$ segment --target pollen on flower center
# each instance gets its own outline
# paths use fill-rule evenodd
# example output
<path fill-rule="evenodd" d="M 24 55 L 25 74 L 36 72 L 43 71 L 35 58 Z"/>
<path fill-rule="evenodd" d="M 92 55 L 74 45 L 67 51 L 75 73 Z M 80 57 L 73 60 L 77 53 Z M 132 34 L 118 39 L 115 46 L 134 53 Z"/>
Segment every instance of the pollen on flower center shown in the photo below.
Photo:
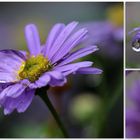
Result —
<path fill-rule="evenodd" d="M 35 57 L 35 56 L 30 57 L 27 61 L 22 64 L 19 71 L 18 70 L 19 76 L 19 78 L 22 79 L 28 79 L 32 82 L 36 81 L 44 72 L 48 71 L 51 67 L 51 65 L 47 58 L 46 59 L 43 55 L 39 55 Z"/>

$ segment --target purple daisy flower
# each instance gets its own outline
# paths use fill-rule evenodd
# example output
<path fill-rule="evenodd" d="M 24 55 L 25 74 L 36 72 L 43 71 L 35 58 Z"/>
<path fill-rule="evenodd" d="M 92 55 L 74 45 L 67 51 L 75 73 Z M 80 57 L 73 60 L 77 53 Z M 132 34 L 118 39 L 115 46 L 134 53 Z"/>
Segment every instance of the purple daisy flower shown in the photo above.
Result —
<path fill-rule="evenodd" d="M 70 74 L 99 74 L 103 71 L 99 69 L 91 67 L 94 62 L 87 61 L 70 63 L 77 59 L 85 56 L 98 50 L 97 46 L 89 46 L 85 47 L 72 51 L 79 44 L 87 37 L 87 31 L 84 27 L 75 32 L 74 31 L 78 23 L 76 22 L 70 22 L 67 26 L 61 23 L 55 25 L 50 32 L 47 40 L 45 44 L 41 46 L 39 35 L 36 26 L 32 24 L 27 25 L 25 28 L 25 37 L 27 42 L 27 46 L 29 50 L 29 53 L 24 51 L 10 50 L 1 50 L 0 53 L 0 106 L 4 108 L 4 114 L 9 114 L 15 110 L 15 109 L 19 112 L 23 112 L 27 109 L 31 102 L 35 94 L 36 89 L 46 86 L 60 86 L 64 85 L 67 81 L 66 77 Z"/>

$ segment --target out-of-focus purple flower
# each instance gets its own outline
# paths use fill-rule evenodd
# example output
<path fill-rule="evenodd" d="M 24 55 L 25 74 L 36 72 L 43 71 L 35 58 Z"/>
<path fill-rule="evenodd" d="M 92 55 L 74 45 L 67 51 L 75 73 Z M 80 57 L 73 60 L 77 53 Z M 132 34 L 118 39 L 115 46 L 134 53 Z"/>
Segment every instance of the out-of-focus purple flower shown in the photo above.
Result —
<path fill-rule="evenodd" d="M 95 22 L 85 23 L 82 25 L 80 26 L 83 26 L 87 28 L 89 32 L 89 37 L 87 41 L 86 40 L 86 44 L 91 43 L 98 45 L 102 54 L 109 57 L 117 57 L 122 56 L 123 49 L 122 45 L 123 39 L 123 29 L 122 27 L 118 27 L 114 26 L 111 22 L 107 21 L 101 21 L 99 22 Z"/>
<path fill-rule="evenodd" d="M 129 138 L 140 138 L 140 111 L 131 109 L 130 109 L 126 111 L 126 137 Z"/>
<path fill-rule="evenodd" d="M 126 113 L 126 137 L 129 138 L 140 138 L 140 95 L 139 97 L 140 89 L 140 80 L 137 80 L 137 82 L 136 80 L 134 84 L 133 82 L 133 85 L 130 90 L 126 93 L 128 98 L 128 103 Z"/>
<path fill-rule="evenodd" d="M 32 24 L 27 25 L 25 28 L 25 36 L 27 43 L 28 48 L 30 53 L 24 51 L 10 50 L 1 50 L 0 53 L 0 104 L 4 109 L 4 114 L 10 114 L 15 109 L 19 112 L 23 112 L 27 109 L 31 102 L 35 94 L 35 89 L 43 87 L 48 85 L 51 86 L 61 86 L 65 84 L 67 80 L 66 81 L 66 77 L 70 74 L 99 74 L 103 71 L 99 69 L 91 67 L 94 62 L 87 61 L 72 63 L 70 63 L 77 59 L 83 57 L 99 49 L 95 46 L 89 46 L 73 51 L 72 50 L 76 48 L 77 45 L 87 37 L 87 29 L 83 28 L 78 30 L 79 31 L 73 32 L 78 23 L 76 22 L 72 22 L 67 25 L 60 23 L 55 25 L 50 32 L 45 44 L 41 46 L 38 32 L 36 26 Z"/>
<path fill-rule="evenodd" d="M 136 27 L 138 28 L 135 28 L 127 34 L 131 35 L 133 32 L 133 35 L 131 41 L 132 49 L 137 52 L 140 52 L 140 27 Z"/>
<path fill-rule="evenodd" d="M 98 45 L 100 49 L 102 56 L 109 57 L 117 59 L 122 57 L 123 51 L 123 6 L 122 4 L 119 4 L 112 6 L 107 9 L 106 14 L 106 20 L 98 21 L 94 22 L 96 21 L 84 23 L 80 26 L 88 27 L 87 28 L 89 32 L 89 36 L 88 40 L 85 41 L 86 44 L 91 43 Z"/>

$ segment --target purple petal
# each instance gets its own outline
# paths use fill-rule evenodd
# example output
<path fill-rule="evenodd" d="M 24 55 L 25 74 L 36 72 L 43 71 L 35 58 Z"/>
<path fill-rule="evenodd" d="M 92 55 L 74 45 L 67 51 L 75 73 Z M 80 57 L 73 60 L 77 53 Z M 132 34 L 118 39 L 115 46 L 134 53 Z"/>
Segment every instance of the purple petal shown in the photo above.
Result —
<path fill-rule="evenodd" d="M 56 86 L 63 86 L 67 81 L 67 79 L 66 78 L 62 79 L 55 79 L 53 77 L 49 83 L 49 85 L 53 87 Z"/>
<path fill-rule="evenodd" d="M 25 89 L 27 87 L 19 83 L 18 83 L 10 86 L 9 86 L 3 90 L 0 94 L 0 100 L 5 99 L 3 98 L 10 97 L 15 98 L 21 95 Z"/>
<path fill-rule="evenodd" d="M 82 61 L 84 62 L 79 62 L 71 64 L 70 64 L 63 66 L 58 66 L 54 67 L 54 70 L 62 71 L 66 71 L 72 69 L 76 67 L 80 67 L 78 68 L 83 67 L 88 67 L 92 65 L 94 63 L 90 61 Z"/>
<path fill-rule="evenodd" d="M 68 39 L 60 49 L 59 49 L 58 53 L 55 54 L 52 59 L 52 63 L 55 63 L 56 62 L 62 58 L 68 53 L 81 42 L 84 40 L 87 35 L 87 31 L 84 27 L 83 29 L 81 29 L 78 31 Z"/>
<path fill-rule="evenodd" d="M 60 66 L 61 66 L 69 63 L 77 59 L 85 56 L 96 51 L 97 50 L 99 49 L 95 46 L 91 46 L 89 47 L 82 48 L 75 52 L 74 52 L 71 54 L 63 61 L 59 64 L 57 65 Z"/>
<path fill-rule="evenodd" d="M 44 50 L 43 54 L 44 52 L 44 56 L 47 56 L 50 60 L 50 53 L 49 53 L 51 49 L 52 45 L 53 47 L 54 42 L 57 38 L 58 36 L 59 38 L 59 35 L 64 28 L 66 26 L 63 24 L 56 24 L 56 26 L 55 24 L 50 32 L 47 40 L 46 43 Z"/>
<path fill-rule="evenodd" d="M 58 71 L 49 71 L 51 72 L 47 72 L 39 78 L 36 82 L 29 85 L 29 87 L 33 89 L 36 88 L 40 88 L 48 85 L 55 86 L 60 86 L 64 85 L 65 82 L 66 84 L 66 79 L 63 74 Z"/>
<path fill-rule="evenodd" d="M 25 60 L 28 58 L 26 58 L 28 54 L 26 51 L 20 50 L 19 53 L 20 51 L 21 55 L 22 53 L 25 58 Z"/>
<path fill-rule="evenodd" d="M 51 78 L 50 77 L 48 73 L 47 72 L 43 74 L 36 82 L 29 85 L 29 87 L 33 89 L 36 88 L 40 88 L 48 85 L 49 82 Z"/>
<path fill-rule="evenodd" d="M 5 115 L 9 114 L 15 110 L 13 109 L 17 109 L 18 112 L 23 112 L 27 109 L 31 102 L 34 96 L 35 90 L 28 90 L 30 91 L 26 91 L 18 97 L 17 98 L 13 98 L 7 97 L 4 103 L 2 104 L 1 104 L 4 108 L 4 113 Z"/>
<path fill-rule="evenodd" d="M 4 68 L 2 67 L 6 66 L 10 68 L 10 67 L 16 70 L 20 66 L 22 62 L 26 60 L 25 56 L 19 51 L 11 50 L 1 50 L 0 53 L 0 61 L 1 59 L 0 64 L 0 68 Z"/>
<path fill-rule="evenodd" d="M 18 80 L 16 77 L 16 75 L 14 75 L 14 74 L 9 72 L 9 73 L 4 72 L 0 72 L 0 83 L 7 83 L 19 81 Z M 3 71 L 4 71 L 4 70 L 3 69 Z"/>
<path fill-rule="evenodd" d="M 139 31 L 140 31 L 140 27 L 137 27 L 135 28 L 127 34 L 129 34 L 129 35 L 134 32 Z"/>
<path fill-rule="evenodd" d="M 59 35 L 57 39 L 55 41 L 52 47 L 51 48 L 50 53 L 49 51 L 50 55 L 50 59 L 53 58 L 51 57 L 55 55 L 53 54 L 56 54 L 66 40 L 70 35 L 76 26 L 77 26 L 78 22 L 72 22 L 66 26 Z"/>
<path fill-rule="evenodd" d="M 1 59 L 0 64 L 0 83 L 13 82 L 19 81 L 18 77 L 17 79 L 18 73 L 17 71 L 21 68 L 20 67 L 22 64 L 26 59 L 26 58 L 20 51 L 10 50 L 1 50 L 0 53 L 0 61 Z"/>
<path fill-rule="evenodd" d="M 41 47 L 39 35 L 38 31 L 35 25 L 33 24 L 28 24 L 30 25 L 25 26 L 25 36 L 27 43 L 27 45 L 31 55 L 35 55 L 35 56 L 39 54 L 41 51 Z"/>
<path fill-rule="evenodd" d="M 11 85 L 13 84 L 9 83 L 0 83 L 0 93 L 6 88 Z"/>
<path fill-rule="evenodd" d="M 11 64 L 11 60 L 12 61 L 16 64 L 18 64 L 26 60 L 26 56 L 24 56 L 24 54 L 19 51 L 13 50 L 0 50 L 0 58 L 1 62 L 8 64 L 8 65 Z"/>
<path fill-rule="evenodd" d="M 52 71 L 47 73 L 51 76 L 51 79 L 49 83 L 49 85 L 54 86 L 61 86 L 65 84 L 67 80 L 66 79 L 62 73 L 58 71 Z"/>
<path fill-rule="evenodd" d="M 32 83 L 27 79 L 24 79 L 20 81 L 21 84 L 27 87 L 30 87 L 28 86 Z"/>
<path fill-rule="evenodd" d="M 100 69 L 91 67 L 89 68 L 81 68 L 76 71 L 76 73 L 81 74 L 101 74 L 103 71 Z"/>
<path fill-rule="evenodd" d="M 14 59 L 22 61 L 22 60 L 26 60 L 26 52 L 24 51 L 13 50 L 9 49 L 10 50 L 0 50 L 0 55 L 4 55 L 8 57 L 8 56 L 14 58 Z"/>
<path fill-rule="evenodd" d="M 17 107 L 17 111 L 20 113 L 21 112 L 23 112 L 28 108 L 31 103 L 34 96 L 35 90 L 28 90 L 30 91 L 26 91 L 23 95 L 20 100 L 21 100 Z"/>
<path fill-rule="evenodd" d="M 59 68 L 59 66 L 54 68 L 54 70 L 61 72 L 63 72 L 61 73 L 65 75 L 65 76 L 71 73 L 75 72 L 80 68 L 88 67 L 92 65 L 94 63 L 89 61 L 88 61 L 85 61 L 81 62 L 70 64 L 64 66 L 60 66 Z"/>
<path fill-rule="evenodd" d="M 14 110 L 14 108 L 15 110 L 20 101 L 20 96 L 17 98 L 12 98 L 8 97 L 3 101 L 5 102 L 1 103 L 1 106 L 4 107 L 4 114 L 6 115 L 12 113 Z"/>
<path fill-rule="evenodd" d="M 4 105 L 4 115 L 7 115 L 13 112 L 18 103 L 18 101 L 13 101 L 16 99 L 8 98 L 7 98 L 6 102 L 5 100 L 3 107 Z"/>
<path fill-rule="evenodd" d="M 57 71 L 52 71 L 47 73 L 49 74 L 49 75 L 54 78 L 60 80 L 60 79 L 64 79 L 64 76 L 62 75 L 63 74 Z"/>

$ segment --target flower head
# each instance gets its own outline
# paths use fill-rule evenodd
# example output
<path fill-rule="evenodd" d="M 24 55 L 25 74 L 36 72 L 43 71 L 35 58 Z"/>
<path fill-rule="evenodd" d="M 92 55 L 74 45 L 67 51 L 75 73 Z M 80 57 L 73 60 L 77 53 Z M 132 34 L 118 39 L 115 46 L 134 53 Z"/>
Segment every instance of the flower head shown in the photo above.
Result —
<path fill-rule="evenodd" d="M 79 43 L 80 44 L 87 36 L 87 31 L 84 27 L 75 32 L 74 31 L 78 23 L 76 22 L 72 22 L 67 25 L 60 23 L 55 25 L 50 32 L 45 44 L 41 45 L 38 31 L 35 25 L 30 24 L 25 27 L 25 36 L 29 53 L 24 51 L 10 50 L 0 50 L 0 60 L 1 58 L 0 65 L 0 104 L 4 109 L 4 113 L 7 114 L 11 113 L 15 108 L 19 112 L 23 112 L 27 109 L 31 102 L 35 94 L 36 89 L 49 85 L 50 86 L 61 86 L 65 84 L 67 80 L 66 81 L 66 77 L 70 74 L 100 74 L 102 71 L 99 69 L 91 67 L 94 62 L 87 61 L 70 63 L 77 59 L 85 56 L 99 49 L 95 46 L 89 46 L 78 49 L 73 51 Z"/>

